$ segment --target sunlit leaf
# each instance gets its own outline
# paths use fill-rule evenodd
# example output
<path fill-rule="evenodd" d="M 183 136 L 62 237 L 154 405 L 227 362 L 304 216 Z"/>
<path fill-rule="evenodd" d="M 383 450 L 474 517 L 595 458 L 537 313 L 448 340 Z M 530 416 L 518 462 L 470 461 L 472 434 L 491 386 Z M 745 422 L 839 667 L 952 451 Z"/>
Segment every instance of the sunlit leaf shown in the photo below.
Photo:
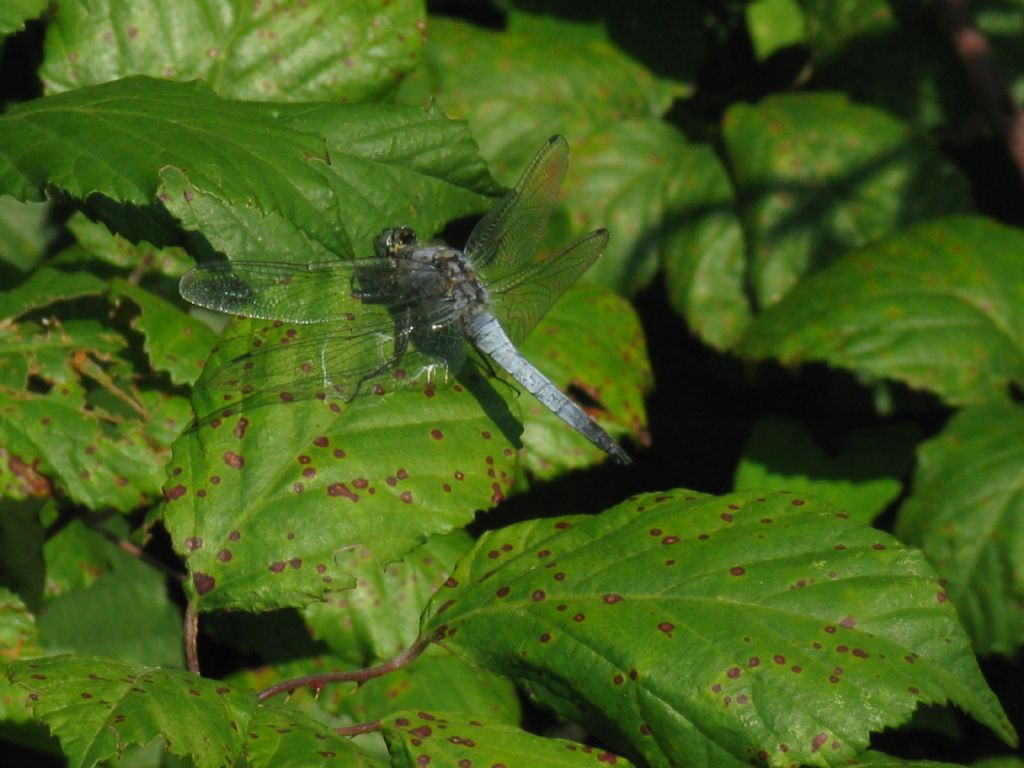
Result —
<path fill-rule="evenodd" d="M 48 5 L 48 0 L 7 0 L 0 8 L 0 35 L 7 35 L 23 28 L 26 22 L 41 15 Z"/>
<path fill-rule="evenodd" d="M 968 185 L 956 168 L 925 140 L 913 134 L 908 127 L 883 112 L 851 103 L 846 96 L 835 94 L 789 94 L 770 97 L 756 105 L 736 104 L 725 117 L 723 134 L 743 212 L 750 256 L 750 285 L 759 304 L 764 308 L 780 300 L 804 274 L 821 268 L 852 249 L 877 240 L 905 226 L 927 218 L 963 210 L 968 200 Z"/>
<path fill-rule="evenodd" d="M 891 378 L 933 393 L 956 405 L 999 400 L 1010 383 L 1024 381 L 1024 310 L 1019 299 L 1024 287 L 1024 236 L 1018 231 L 981 218 L 955 217 L 922 224 L 851 254 L 803 281 L 782 301 L 755 319 L 739 351 L 756 358 L 775 357 L 788 366 L 817 360 L 872 378 Z"/>
<path fill-rule="evenodd" d="M 198 768 L 213 768 L 235 761 L 245 743 L 247 729 L 257 705 L 255 696 L 238 692 L 218 681 L 204 679 L 181 670 L 138 666 L 100 657 L 65 655 L 32 660 L 12 666 L 12 680 L 27 689 L 35 715 L 57 736 L 72 768 L 88 768 L 116 757 L 129 745 L 145 745 L 162 736 L 170 753 L 191 759 Z"/>
<path fill-rule="evenodd" d="M 392 758 L 392 765 L 410 768 L 430 764 L 457 766 L 461 764 L 537 768 L 576 768 L 612 765 L 630 768 L 631 763 L 605 750 L 561 739 L 543 738 L 511 726 L 492 722 L 473 713 L 407 710 L 384 721 L 384 732 Z"/>
<path fill-rule="evenodd" d="M 425 10 L 421 0 L 394 0 L 385 4 L 371 0 L 329 0 L 253 3 L 240 0 L 179 0 L 171 5 L 158 0 L 65 0 L 47 30 L 46 53 L 41 74 L 47 92 L 63 91 L 135 75 L 145 75 L 181 80 L 203 79 L 221 96 L 257 100 L 288 101 L 336 100 L 359 101 L 384 96 L 417 61 L 425 27 Z"/>
<path fill-rule="evenodd" d="M 919 702 L 954 702 L 1012 744 L 1017 737 L 979 671 L 966 636 L 936 574 L 920 554 L 822 503 L 787 494 L 708 496 L 682 491 L 636 497 L 598 516 L 524 522 L 484 535 L 429 606 L 425 630 L 447 648 L 536 689 L 538 697 L 600 731 L 604 742 L 638 754 L 653 765 L 686 764 L 695 753 L 715 765 L 745 765 L 752 754 L 770 765 L 836 764 L 863 751 L 871 732 L 906 721 Z"/>
<path fill-rule="evenodd" d="M 167 500 L 165 518 L 179 552 L 187 556 L 193 592 L 201 597 L 202 608 L 245 607 L 250 610 L 306 605 L 328 592 L 351 585 L 347 548 L 367 549 L 380 564 L 391 563 L 428 536 L 468 524 L 475 512 L 500 502 L 512 481 L 516 424 L 499 389 L 469 372 L 454 387 L 417 389 L 357 397 L 349 406 L 339 400 L 280 400 L 275 404 L 220 416 L 183 436 L 176 444 L 164 493 Z"/>

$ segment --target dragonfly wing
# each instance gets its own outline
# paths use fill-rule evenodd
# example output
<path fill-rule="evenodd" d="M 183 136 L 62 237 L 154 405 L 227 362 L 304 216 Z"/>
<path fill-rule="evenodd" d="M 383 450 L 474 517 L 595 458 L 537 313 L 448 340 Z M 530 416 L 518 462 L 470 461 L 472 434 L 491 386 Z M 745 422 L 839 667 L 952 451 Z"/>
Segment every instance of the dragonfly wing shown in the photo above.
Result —
<path fill-rule="evenodd" d="M 560 295 L 582 275 L 598 258 L 608 242 L 608 230 L 599 229 L 573 242 L 557 255 L 552 258 L 534 263 L 527 268 L 489 285 L 492 300 L 491 309 L 514 345 L 521 344 Z"/>
<path fill-rule="evenodd" d="M 280 262 L 239 261 L 203 263 L 189 270 L 180 280 L 179 292 L 187 301 L 202 307 L 238 316 L 298 323 L 336 322 L 357 323 L 364 310 L 363 302 L 353 295 L 353 281 L 363 274 L 381 270 L 380 261 L 372 258 L 348 261 L 291 264 Z"/>
<path fill-rule="evenodd" d="M 562 136 L 552 136 L 534 158 L 515 186 L 475 227 L 469 238 L 464 253 L 474 267 L 486 275 L 502 275 L 518 270 L 532 258 L 546 229 L 568 166 L 568 145 Z"/>
<path fill-rule="evenodd" d="M 379 308 L 364 313 L 360 332 L 353 335 L 347 327 L 339 330 L 332 324 L 309 324 L 296 327 L 278 322 L 223 339 L 211 359 L 195 390 L 203 393 L 202 415 L 243 403 L 248 407 L 310 398 L 351 400 L 358 395 L 374 392 L 379 394 L 431 382 L 442 383 L 463 364 L 465 354 L 464 343 L 455 324 L 436 324 L 429 332 L 417 331 L 404 320 L 401 312 L 393 314 Z"/>

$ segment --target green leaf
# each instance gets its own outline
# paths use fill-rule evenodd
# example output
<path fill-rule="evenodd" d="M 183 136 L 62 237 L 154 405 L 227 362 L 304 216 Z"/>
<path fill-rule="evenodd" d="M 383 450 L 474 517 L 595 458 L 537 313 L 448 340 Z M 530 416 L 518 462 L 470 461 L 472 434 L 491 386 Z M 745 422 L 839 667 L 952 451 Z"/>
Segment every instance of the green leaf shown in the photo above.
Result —
<path fill-rule="evenodd" d="M 86 393 L 76 384 L 70 382 L 55 387 L 46 395 L 0 391 L 0 444 L 4 445 L 9 458 L 0 469 L 0 493 L 15 498 L 52 495 L 57 489 L 74 501 L 94 509 L 107 506 L 124 512 L 145 504 L 159 493 L 167 449 L 147 440 L 140 422 L 131 419 L 122 421 L 114 430 L 109 429 L 109 414 L 86 408 Z"/>
<path fill-rule="evenodd" d="M 383 97 L 417 62 L 425 25 L 425 10 L 421 0 L 397 0 L 384 4 L 370 0 L 332 0 L 249 3 L 238 0 L 183 0 L 169 5 L 159 0 L 64 0 L 47 32 L 45 59 L 40 73 L 47 92 L 64 91 L 135 75 L 147 75 L 185 81 L 201 78 L 222 96 L 262 101 L 365 100 Z"/>
<path fill-rule="evenodd" d="M 664 275 L 669 298 L 675 310 L 684 317 L 688 325 L 705 343 L 718 349 L 729 349 L 740 339 L 749 322 L 751 311 L 745 280 L 746 263 L 745 243 L 731 180 L 716 153 L 709 146 L 686 146 L 684 151 L 673 154 L 680 166 L 674 174 L 666 197 L 674 203 L 665 213 L 665 235 L 662 246 Z"/>
<path fill-rule="evenodd" d="M 247 737 L 245 764 L 254 768 L 291 768 L 312 768 L 316 766 L 332 766 L 340 768 L 380 768 L 380 764 L 368 756 L 349 738 L 340 736 L 322 722 L 289 708 L 263 705 L 258 708 L 246 731 Z"/>
<path fill-rule="evenodd" d="M 1009 383 L 1024 381 L 1024 315 L 1019 297 L 1024 291 L 1024 237 L 1019 231 L 980 218 L 954 217 L 922 224 L 845 257 L 801 282 L 785 299 L 757 318 L 738 350 L 754 358 L 777 357 L 785 366 L 814 361 L 853 370 L 863 377 L 896 379 L 914 388 L 934 392 L 950 404 L 961 405 L 998 400 Z"/>
<path fill-rule="evenodd" d="M 844 91 L 855 101 L 873 105 L 922 127 L 949 127 L 968 120 L 973 104 L 961 64 L 957 60 L 945 35 L 938 33 L 934 7 L 928 3 L 893 3 L 888 0 L 800 0 L 806 18 L 807 38 L 819 87 Z"/>
<path fill-rule="evenodd" d="M 900 495 L 903 488 L 900 478 L 910 470 L 913 460 L 913 450 L 921 435 L 916 427 L 900 425 L 856 432 L 843 439 L 838 450 L 827 453 L 818 446 L 797 422 L 768 415 L 755 424 L 736 472 L 734 490 L 766 488 L 783 489 L 820 498 L 849 513 L 852 519 L 869 523 Z"/>
<path fill-rule="evenodd" d="M 85 654 L 102 654 L 108 657 L 141 664 L 179 666 L 184 662 L 180 611 L 168 599 L 165 575 L 107 542 L 110 565 L 96 583 L 84 589 L 75 589 L 47 601 L 46 608 L 37 621 L 43 644 L 50 650 L 73 651 Z"/>
<path fill-rule="evenodd" d="M 757 59 L 762 62 L 777 51 L 804 42 L 806 33 L 803 13 L 797 0 L 755 0 L 744 8 L 751 39 Z"/>
<path fill-rule="evenodd" d="M 188 197 L 194 190 L 216 201 L 215 209 L 250 209 L 229 231 L 211 231 L 209 241 L 226 252 L 247 242 L 239 234 L 266 219 L 283 219 L 305 246 L 291 258 L 303 261 L 352 256 L 369 248 L 370 238 L 400 217 L 427 234 L 449 218 L 479 211 L 494 188 L 466 130 L 434 110 L 389 106 L 304 105 L 300 107 L 222 100 L 200 83 L 186 84 L 136 77 L 39 99 L 15 107 L 0 119 L 0 190 L 24 198 L 38 199 L 44 186 L 53 185 L 80 199 L 98 193 L 121 203 L 144 206 L 157 200 L 161 169 L 184 200 L 163 192 L 160 200 L 189 225 L 203 220 L 202 212 L 188 216 Z M 276 248 L 281 244 L 273 239 L 263 247 Z"/>
<path fill-rule="evenodd" d="M 557 210 L 543 248 L 552 249 L 597 227 L 608 226 L 612 233 L 606 256 L 591 271 L 587 279 L 622 292 L 632 291 L 649 281 L 657 270 L 657 239 L 652 239 L 650 230 L 659 228 L 662 214 L 675 201 L 670 192 L 678 188 L 680 135 L 659 119 L 682 90 L 678 84 L 655 77 L 613 45 L 603 31 L 592 25 L 516 13 L 510 15 L 510 30 L 499 33 L 441 17 L 432 20 L 423 68 L 403 85 L 401 98 L 417 103 L 436 98 L 449 114 L 466 119 L 497 177 L 511 184 L 544 140 L 556 132 L 567 136 L 574 153 L 564 195 L 566 203 Z"/>
<path fill-rule="evenodd" d="M 162 168 L 159 198 L 187 229 L 200 231 L 217 250 L 237 258 L 309 262 L 370 254 L 372 240 L 383 228 L 403 223 L 426 237 L 442 228 L 448 220 L 481 211 L 498 189 L 491 180 L 465 125 L 446 119 L 438 110 L 387 106 L 347 106 L 310 104 L 301 106 L 277 106 L 273 114 L 281 124 L 301 135 L 322 136 L 331 162 L 316 168 L 322 175 L 318 189 L 300 193 L 306 198 L 294 202 L 317 207 L 345 237 L 344 249 L 310 236 L 310 229 L 284 207 L 270 208 L 249 196 L 229 199 L 217 185 L 194 173 L 171 167 Z"/>
<path fill-rule="evenodd" d="M 22 29 L 27 21 L 34 19 L 43 13 L 48 4 L 48 0 L 6 0 L 0 8 L 0 35 L 7 35 Z"/>
<path fill-rule="evenodd" d="M 386 717 L 400 709 L 419 710 L 440 709 L 470 713 L 494 723 L 501 723 L 513 726 L 519 724 L 522 714 L 517 692 L 513 683 L 466 662 L 441 648 L 431 647 L 407 667 L 383 677 L 378 677 L 363 684 L 355 691 L 341 700 L 342 710 L 358 722 L 365 722 Z"/>
<path fill-rule="evenodd" d="M 1024 428 L 1024 414 L 1018 406 L 998 403 L 966 409 L 954 416 L 938 436 L 919 447 L 919 465 L 913 479 L 913 492 L 900 511 L 896 532 L 907 541 L 920 547 L 947 581 L 950 593 L 979 653 L 1013 654 L 1024 642 L 1024 623 L 1020 596 L 1024 587 L 1024 523 L 1022 497 L 1024 486 L 1020 473 L 1024 452 L 1020 437 Z"/>
<path fill-rule="evenodd" d="M 543 738 L 517 728 L 459 712 L 423 711 L 408 710 L 395 715 L 382 723 L 394 766 L 408 768 L 431 764 L 448 766 L 469 765 L 507 766 L 511 768 L 571 768 L 612 765 L 630 768 L 631 763 L 609 752 L 562 739 Z"/>
<path fill-rule="evenodd" d="M 8 682 L 6 678 L 6 672 L 10 664 L 41 654 L 34 616 L 19 597 L 5 587 L 0 587 L 0 673 L 4 673 L 0 681 L 0 719 L 10 722 L 20 722 L 28 719 L 28 713 L 24 706 L 24 691 Z"/>
<path fill-rule="evenodd" d="M 636 497 L 598 516 L 524 522 L 483 536 L 428 608 L 423 631 L 463 657 L 540 689 L 542 700 L 565 703 L 608 743 L 656 765 L 687 764 L 693 754 L 706 755 L 708 764 L 744 766 L 753 754 L 771 765 L 836 764 L 864 750 L 870 733 L 906 721 L 918 702 L 954 702 L 1012 744 L 1017 737 L 981 675 L 964 632 L 938 578 L 923 557 L 886 534 L 853 521 L 826 504 L 783 493 L 713 497 L 682 491 Z"/>
<path fill-rule="evenodd" d="M 106 289 L 106 284 L 100 279 L 86 272 L 65 272 L 47 267 L 41 267 L 32 272 L 24 281 L 14 288 L 0 294 L 0 318 L 14 319 L 30 311 L 56 303 L 86 296 L 101 295 Z"/>
<path fill-rule="evenodd" d="M 515 453 L 510 440 L 516 424 L 503 397 L 509 397 L 467 369 L 454 387 L 416 389 L 357 397 L 349 406 L 340 401 L 298 400 L 222 415 L 183 436 L 176 444 L 165 492 L 165 519 L 178 551 L 187 557 L 193 593 L 201 597 L 201 609 L 230 608 L 253 610 L 305 605 L 352 583 L 345 548 L 362 547 L 383 565 L 398 559 L 428 536 L 466 525 L 477 511 L 498 504 L 511 484 Z"/>
<path fill-rule="evenodd" d="M 122 235 L 113 233 L 102 223 L 92 221 L 79 212 L 75 212 L 65 224 L 77 241 L 88 254 L 116 267 L 144 272 L 152 272 L 178 278 L 195 263 L 181 247 L 157 247 L 145 242 L 133 243 Z"/>
<path fill-rule="evenodd" d="M 54 233 L 48 223 L 52 208 L 49 203 L 28 203 L 19 201 L 9 197 L 0 196 L 0 261 L 11 265 L 21 272 L 29 272 L 40 260 Z"/>
<path fill-rule="evenodd" d="M 94 585 L 111 569 L 115 551 L 108 540 L 96 530 L 87 526 L 82 520 L 76 518 L 48 537 L 41 545 L 45 562 L 46 598 L 51 599 L 86 590 Z"/>
<path fill-rule="evenodd" d="M 29 698 L 35 714 L 59 738 L 71 768 L 90 768 L 98 762 L 118 757 L 127 745 L 145 745 L 162 736 L 170 753 L 191 759 L 198 768 L 214 768 L 237 760 L 257 703 L 254 695 L 236 692 L 222 682 L 204 679 L 181 670 L 137 666 L 101 657 L 63 655 L 11 665 L 11 680 L 29 690 Z"/>
<path fill-rule="evenodd" d="M 968 184 L 954 166 L 929 143 L 911 133 L 905 125 L 882 112 L 851 103 L 841 94 L 789 94 L 770 97 L 756 105 L 739 104 L 730 109 L 724 120 L 723 135 L 740 199 L 745 201 L 744 218 L 750 256 L 750 284 L 761 307 L 770 306 L 782 298 L 805 273 L 819 269 L 851 249 L 879 239 L 916 221 L 965 209 L 968 201 Z"/>
<path fill-rule="evenodd" d="M 115 279 L 111 285 L 112 296 L 116 299 L 127 298 L 139 307 L 141 313 L 132 320 L 132 326 L 146 337 L 145 350 L 154 369 L 168 372 L 174 384 L 192 384 L 199 378 L 208 355 L 216 342 L 216 335 L 202 322 L 189 316 L 162 298 L 134 284 L 122 279 Z"/>
<path fill-rule="evenodd" d="M 351 665 L 367 666 L 392 658 L 414 643 L 418 635 L 420 614 L 430 598 L 451 572 L 457 561 L 473 544 L 468 534 L 461 530 L 445 536 L 433 536 L 423 545 L 405 555 L 402 561 L 386 565 L 374 558 L 372 551 L 357 545 L 337 553 L 335 559 L 345 572 L 357 580 L 353 589 L 329 593 L 322 602 L 312 603 L 304 609 L 303 614 L 313 637 L 324 642 L 332 653 Z"/>
<path fill-rule="evenodd" d="M 592 288 L 571 288 L 559 300 L 522 346 L 521 352 L 559 387 L 576 396 L 613 436 L 631 435 L 642 443 L 647 423 L 644 399 L 651 387 L 652 375 L 639 318 L 627 301 L 605 290 Z M 572 469 L 586 466 L 604 458 L 603 452 L 565 424 L 538 401 L 524 393 L 519 398 L 525 416 L 524 463 L 537 477 L 552 478 Z"/>

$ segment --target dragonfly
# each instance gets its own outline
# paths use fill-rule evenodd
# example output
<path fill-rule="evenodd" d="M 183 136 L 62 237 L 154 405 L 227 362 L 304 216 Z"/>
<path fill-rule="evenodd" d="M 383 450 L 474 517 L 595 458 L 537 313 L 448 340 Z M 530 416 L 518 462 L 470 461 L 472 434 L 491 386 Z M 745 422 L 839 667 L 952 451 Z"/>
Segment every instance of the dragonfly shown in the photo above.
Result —
<path fill-rule="evenodd" d="M 564 422 L 623 465 L 631 463 L 628 454 L 588 413 L 557 387 L 517 350 L 558 297 L 597 260 L 609 240 L 604 228 L 580 237 L 551 258 L 537 258 L 537 247 L 546 229 L 568 168 L 569 147 L 564 137 L 555 135 L 545 143 L 516 184 L 474 227 L 463 250 L 421 242 L 409 227 L 389 227 L 374 239 L 374 255 L 345 261 L 298 263 L 236 260 L 198 264 L 181 277 L 180 296 L 197 306 L 241 317 L 295 324 L 306 332 L 289 331 L 281 343 L 250 347 L 228 356 L 226 362 L 202 378 L 201 385 L 214 390 L 239 392 L 250 397 L 275 390 L 286 400 L 301 392 L 350 401 L 359 394 L 396 389 L 416 382 L 445 380 L 461 370 L 467 358 L 467 343 L 488 358 Z"/>

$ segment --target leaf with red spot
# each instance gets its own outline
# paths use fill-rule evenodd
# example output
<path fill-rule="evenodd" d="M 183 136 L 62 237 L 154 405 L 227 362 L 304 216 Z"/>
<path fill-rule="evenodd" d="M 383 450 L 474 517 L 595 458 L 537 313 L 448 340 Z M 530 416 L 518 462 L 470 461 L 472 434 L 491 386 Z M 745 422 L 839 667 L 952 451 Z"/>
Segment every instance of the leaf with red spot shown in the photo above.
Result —
<path fill-rule="evenodd" d="M 937 575 L 923 557 L 886 534 L 856 522 L 826 504 L 783 493 L 712 496 L 678 491 L 636 497 L 598 516 L 526 522 L 484 535 L 428 607 L 423 631 L 457 653 L 535 689 L 538 698 L 598 729 L 607 743 L 656 764 L 688 764 L 693 755 L 706 755 L 713 765 L 745 766 L 753 755 L 771 765 L 837 764 L 864 751 L 871 732 L 905 722 L 920 702 L 953 702 L 1013 744 L 1017 736 L 981 675 L 967 637 Z"/>
<path fill-rule="evenodd" d="M 165 521 L 179 552 L 185 555 L 191 576 L 189 587 L 202 609 L 229 608 L 252 610 L 305 605 L 351 585 L 357 571 L 349 565 L 349 548 L 365 549 L 382 565 L 398 559 L 428 536 L 465 526 L 479 510 L 498 504 L 511 485 L 515 458 L 513 444 L 520 426 L 510 410 L 508 387 L 494 387 L 470 367 L 454 386 L 362 395 L 347 405 L 341 400 L 290 399 L 238 413 L 230 408 L 177 441 L 165 489 Z"/>
<path fill-rule="evenodd" d="M 602 288 L 570 288 L 554 306 L 522 346 L 522 353 L 558 386 L 570 394 L 617 439 L 627 436 L 641 444 L 645 441 L 647 421 L 644 399 L 651 386 L 652 374 L 641 327 L 636 313 L 627 301 Z M 605 454 L 572 429 L 535 399 L 524 393 L 519 397 L 526 421 L 523 441 L 525 445 L 524 464 L 540 477 L 549 478 L 603 459 Z"/>
<path fill-rule="evenodd" d="M 6 676 L 7 669 L 11 663 L 42 654 L 34 616 L 19 596 L 5 587 L 0 587 L 0 718 L 7 722 L 21 722 L 30 718 L 24 704 L 24 690 L 8 682 Z"/>
<path fill-rule="evenodd" d="M 248 728 L 244 764 L 253 768 L 315 768 L 319 766 L 339 768 L 380 768 L 379 761 L 364 752 L 352 739 L 339 735 L 325 723 L 288 707 L 262 705 L 257 710 Z"/>
<path fill-rule="evenodd" d="M 338 736 L 332 729 L 300 712 L 273 704 L 258 705 L 255 693 L 237 690 L 223 681 L 205 679 L 177 669 L 137 666 L 101 657 L 66 655 L 36 659 L 11 665 L 13 683 L 28 692 L 28 704 L 59 740 L 72 768 L 88 768 L 121 756 L 127 748 L 161 741 L 166 752 L 189 759 L 199 768 L 214 768 L 221 765 L 282 766 L 346 765 L 367 768 L 377 764 L 348 738 Z"/>
<path fill-rule="evenodd" d="M 754 358 L 773 357 L 787 366 L 816 361 L 851 370 L 868 379 L 890 378 L 932 393 L 957 406 L 1002 400 L 1007 389 L 1024 380 L 1024 306 L 1019 299 L 1024 287 L 1024 233 L 978 217 L 961 216 L 933 220 L 910 228 L 843 257 L 801 282 L 783 299 L 755 319 L 738 351 Z"/>
<path fill-rule="evenodd" d="M 406 710 L 383 721 L 383 731 L 391 756 L 393 766 L 416 768 L 426 765 L 454 766 L 506 766 L 510 768 L 602 768 L 606 766 L 631 767 L 632 763 L 606 750 L 562 739 L 544 738 L 518 728 L 460 712 Z"/>
<path fill-rule="evenodd" d="M 383 97 L 417 61 L 426 19 L 422 3 L 417 0 L 321 0 L 317 2 L 241 3 L 236 0 L 181 0 L 169 6 L 157 0 L 70 0 L 63 3 L 47 29 L 46 56 L 40 73 L 47 91 L 56 92 L 140 74 L 183 80 L 203 79 L 223 95 L 256 100 L 293 101 L 357 101 Z"/>
<path fill-rule="evenodd" d="M 35 714 L 57 736 L 72 768 L 87 768 L 120 755 L 124 748 L 134 744 L 145 745 L 162 736 L 170 753 L 191 759 L 198 768 L 212 768 L 236 761 L 244 746 L 248 727 L 256 709 L 256 696 L 236 691 L 222 682 L 204 679 L 181 670 L 132 665 L 107 658 L 67 654 L 12 664 L 10 678 L 29 692 L 29 702 Z"/>

